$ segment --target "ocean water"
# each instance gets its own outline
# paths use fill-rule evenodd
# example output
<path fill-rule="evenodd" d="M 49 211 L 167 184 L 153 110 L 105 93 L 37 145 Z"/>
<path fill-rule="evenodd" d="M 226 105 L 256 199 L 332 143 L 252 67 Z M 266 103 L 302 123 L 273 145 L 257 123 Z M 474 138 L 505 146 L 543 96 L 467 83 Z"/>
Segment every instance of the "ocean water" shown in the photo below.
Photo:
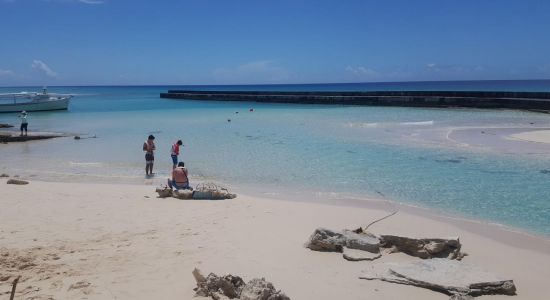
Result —
<path fill-rule="evenodd" d="M 550 81 L 493 81 L 487 82 L 397 83 L 313 85 L 176 87 L 170 86 L 118 87 L 51 87 L 49 92 L 72 93 L 77 95 L 72 101 L 69 111 L 30 113 L 29 130 L 62 132 L 82 135 L 83 139 L 62 138 L 30 143 L 0 145 L 0 171 L 43 180 L 87 182 L 114 182 L 145 183 L 142 144 L 149 134 L 155 134 L 157 147 L 155 168 L 157 185 L 171 170 L 170 145 L 177 139 L 182 139 L 185 145 L 180 156 L 190 170 L 191 181 L 206 180 L 218 181 L 230 186 L 252 186 L 266 193 L 294 191 L 306 199 L 318 194 L 364 197 L 382 194 L 389 199 L 430 208 L 453 215 L 498 223 L 539 234 L 550 236 L 550 153 L 510 154 L 506 152 L 474 151 L 445 142 L 437 143 L 414 138 L 419 135 L 436 136 L 449 128 L 494 127 L 528 127 L 532 122 L 543 128 L 550 128 L 550 115 L 509 110 L 435 109 L 388 107 L 358 107 L 186 101 L 159 99 L 159 93 L 171 89 L 293 90 L 479 90 L 550 91 Z M 18 123 L 17 114 L 0 114 L 0 123 Z M 0 93 L 39 90 L 39 86 L 26 88 L 0 88 Z"/>

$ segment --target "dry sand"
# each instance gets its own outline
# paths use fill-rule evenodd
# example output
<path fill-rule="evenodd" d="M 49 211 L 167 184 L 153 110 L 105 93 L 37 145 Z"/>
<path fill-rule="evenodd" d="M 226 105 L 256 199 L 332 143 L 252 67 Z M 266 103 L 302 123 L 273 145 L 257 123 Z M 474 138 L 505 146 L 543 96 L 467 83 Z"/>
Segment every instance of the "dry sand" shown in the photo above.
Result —
<path fill-rule="evenodd" d="M 531 131 L 523 132 L 516 134 L 510 135 L 510 138 L 523 141 L 550 144 L 550 130 L 537 130 L 535 131 Z"/>
<path fill-rule="evenodd" d="M 337 253 L 312 252 L 302 246 L 314 229 L 321 226 L 333 229 L 353 228 L 385 215 L 386 211 L 372 208 L 254 198 L 240 195 L 236 199 L 221 201 L 190 201 L 171 199 L 157 199 L 152 186 L 84 184 L 33 182 L 25 186 L 6 185 L 4 178 L 0 183 L 0 298 L 7 299 L 13 277 L 22 275 L 16 299 L 146 299 L 193 299 L 194 281 L 190 271 L 196 266 L 205 273 L 212 272 L 219 274 L 233 273 L 248 280 L 254 277 L 265 277 L 293 299 L 449 299 L 446 295 L 415 287 L 358 279 L 361 270 L 368 268 L 374 262 L 347 262 Z M 403 211 L 369 229 L 376 233 L 404 234 L 421 237 L 435 237 L 460 236 L 464 251 L 470 254 L 464 260 L 513 279 L 518 289 L 518 296 L 482 296 L 481 299 L 548 299 L 547 287 L 550 276 L 550 240 L 505 231 L 486 224 L 431 218 Z M 383 257 L 380 261 L 403 261 L 415 259 L 402 254 L 391 254 Z"/>

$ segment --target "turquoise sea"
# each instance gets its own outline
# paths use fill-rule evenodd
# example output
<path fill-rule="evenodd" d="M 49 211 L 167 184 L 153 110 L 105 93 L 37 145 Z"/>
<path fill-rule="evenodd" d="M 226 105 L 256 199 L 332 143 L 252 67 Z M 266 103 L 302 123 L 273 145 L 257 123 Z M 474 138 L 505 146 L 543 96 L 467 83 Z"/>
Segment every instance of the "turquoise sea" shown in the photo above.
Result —
<path fill-rule="evenodd" d="M 93 138 L 77 140 L 64 138 L 28 143 L 0 144 L 0 172 L 53 181 L 144 183 L 144 160 L 141 145 L 149 134 L 155 134 L 157 147 L 155 168 L 157 184 L 168 175 L 171 165 L 169 150 L 174 140 L 181 138 L 184 143 L 181 156 L 190 170 L 192 181 L 205 180 L 221 182 L 231 187 L 248 187 L 252 190 L 274 195 L 289 192 L 304 200 L 325 195 L 332 197 L 366 197 L 383 195 L 392 200 L 433 209 L 447 214 L 493 222 L 548 236 L 550 231 L 550 152 L 496 152 L 461 147 L 437 138 L 444 130 L 482 127 L 493 128 L 537 127 L 550 129 L 550 115 L 510 110 L 443 109 L 270 104 L 186 101 L 159 99 L 159 93 L 171 89 L 278 90 L 312 91 L 405 90 L 487 90 L 510 91 L 550 91 L 550 80 L 534 81 L 433 82 L 346 84 L 238 86 L 133 86 L 49 87 L 50 92 L 75 94 L 68 111 L 30 113 L 29 120 L 31 131 L 67 132 Z M 18 124 L 17 114 L 0 114 L 0 123 Z M 27 91 L 38 91 L 41 87 L 0 88 L 0 93 Z"/>

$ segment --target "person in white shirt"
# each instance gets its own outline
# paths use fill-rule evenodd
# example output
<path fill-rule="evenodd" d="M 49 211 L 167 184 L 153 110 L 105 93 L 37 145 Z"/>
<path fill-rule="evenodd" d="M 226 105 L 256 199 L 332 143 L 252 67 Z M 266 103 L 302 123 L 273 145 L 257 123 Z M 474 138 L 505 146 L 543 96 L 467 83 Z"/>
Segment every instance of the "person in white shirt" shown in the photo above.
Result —
<path fill-rule="evenodd" d="M 23 132 L 24 130 L 24 135 L 27 136 L 28 123 L 27 116 L 28 116 L 26 111 L 22 111 L 19 116 L 20 120 L 21 118 L 21 122 L 20 131 L 21 131 L 20 136 L 23 136 Z"/>

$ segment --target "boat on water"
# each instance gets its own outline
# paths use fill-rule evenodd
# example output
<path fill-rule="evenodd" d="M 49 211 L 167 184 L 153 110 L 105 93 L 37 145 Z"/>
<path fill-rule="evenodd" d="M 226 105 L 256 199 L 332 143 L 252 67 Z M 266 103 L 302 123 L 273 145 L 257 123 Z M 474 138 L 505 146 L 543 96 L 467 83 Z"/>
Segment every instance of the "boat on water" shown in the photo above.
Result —
<path fill-rule="evenodd" d="M 63 110 L 67 110 L 69 105 L 70 99 L 74 96 L 67 94 L 52 94 L 48 93 L 45 87 L 41 93 L 35 92 L 28 92 L 12 93 L 0 94 L 0 113 L 27 111 L 42 111 Z"/>

